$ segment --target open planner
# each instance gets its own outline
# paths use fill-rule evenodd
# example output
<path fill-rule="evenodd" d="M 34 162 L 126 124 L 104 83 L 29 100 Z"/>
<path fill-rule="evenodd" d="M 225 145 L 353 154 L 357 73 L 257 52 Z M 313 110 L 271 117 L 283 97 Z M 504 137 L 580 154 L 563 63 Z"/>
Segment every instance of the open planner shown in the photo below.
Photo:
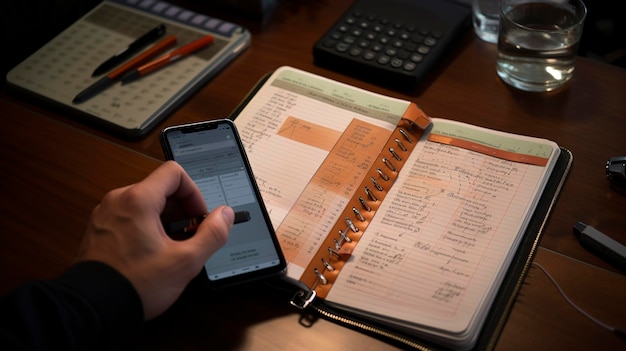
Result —
<path fill-rule="evenodd" d="M 552 141 L 491 130 L 442 118 L 431 118 L 414 103 L 377 94 L 290 67 L 281 67 L 263 80 L 233 114 L 260 189 L 289 265 L 286 279 L 299 288 L 291 303 L 301 308 L 311 308 L 323 317 L 383 338 L 406 347 L 463 350 L 492 347 L 503 324 L 536 248 L 542 229 L 571 165 L 571 153 Z"/>

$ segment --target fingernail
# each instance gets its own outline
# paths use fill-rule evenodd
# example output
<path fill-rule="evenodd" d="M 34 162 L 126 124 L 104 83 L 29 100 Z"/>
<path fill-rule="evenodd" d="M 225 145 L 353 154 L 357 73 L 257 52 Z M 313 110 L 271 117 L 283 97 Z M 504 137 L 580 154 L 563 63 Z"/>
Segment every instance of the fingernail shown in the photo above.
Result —
<path fill-rule="evenodd" d="M 225 217 L 230 225 L 233 225 L 234 221 L 234 212 L 232 208 L 227 206 L 222 209 L 222 213 L 224 217 Z"/>

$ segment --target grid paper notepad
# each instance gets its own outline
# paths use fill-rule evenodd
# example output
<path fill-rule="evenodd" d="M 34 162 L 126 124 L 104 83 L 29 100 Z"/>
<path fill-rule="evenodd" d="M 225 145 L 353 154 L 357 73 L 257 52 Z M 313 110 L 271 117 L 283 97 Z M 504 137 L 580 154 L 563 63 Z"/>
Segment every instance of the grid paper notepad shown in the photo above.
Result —
<path fill-rule="evenodd" d="M 76 115 L 111 131 L 126 136 L 141 136 L 170 113 L 190 94 L 207 81 L 249 44 L 249 32 L 241 26 L 187 10 L 162 1 L 146 0 L 108 0 L 103 2 L 25 60 L 8 73 L 7 81 L 13 86 L 75 111 Z M 162 23 L 166 25 L 166 35 L 177 35 L 177 48 L 209 34 L 214 37 L 213 44 L 179 61 L 129 84 L 117 83 L 82 104 L 71 103 L 77 94 L 100 78 L 91 76 L 94 69 L 105 60 L 118 52 L 144 33 Z"/>

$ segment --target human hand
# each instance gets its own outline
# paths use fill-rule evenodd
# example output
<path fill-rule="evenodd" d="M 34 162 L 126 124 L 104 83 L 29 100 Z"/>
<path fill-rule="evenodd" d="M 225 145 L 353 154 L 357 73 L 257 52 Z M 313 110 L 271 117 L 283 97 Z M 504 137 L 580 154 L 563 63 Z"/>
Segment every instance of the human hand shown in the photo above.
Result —
<path fill-rule="evenodd" d="M 179 218 L 188 218 L 208 213 L 201 192 L 179 164 L 169 160 L 158 168 L 141 182 L 114 190 L 106 194 L 99 205 L 94 209 L 77 257 L 77 261 L 98 261 L 108 264 L 127 278 L 134 286 L 142 300 L 145 320 L 154 318 L 166 310 L 180 295 L 186 286 L 201 270 L 204 264 L 213 253 L 225 244 L 234 219 L 233 209 L 226 206 L 217 207 L 199 226 L 194 236 L 184 241 L 173 240 L 165 232 L 162 225 L 161 216 L 174 211 L 182 212 Z"/>

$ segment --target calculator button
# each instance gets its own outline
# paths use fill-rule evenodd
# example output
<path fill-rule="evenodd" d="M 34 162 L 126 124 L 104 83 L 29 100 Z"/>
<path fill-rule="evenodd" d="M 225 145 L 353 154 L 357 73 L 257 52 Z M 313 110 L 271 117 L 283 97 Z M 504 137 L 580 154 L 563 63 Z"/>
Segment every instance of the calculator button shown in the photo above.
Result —
<path fill-rule="evenodd" d="M 339 52 L 347 52 L 349 50 L 350 46 L 349 44 L 345 43 L 338 43 L 335 47 L 335 49 Z"/>
<path fill-rule="evenodd" d="M 353 29 L 351 32 L 352 35 L 358 37 L 362 35 L 362 31 L 359 29 Z"/>
<path fill-rule="evenodd" d="M 416 50 L 421 54 L 425 55 L 429 53 L 430 52 L 430 48 L 428 46 L 422 45 Z"/>
<path fill-rule="evenodd" d="M 352 56 L 357 56 L 361 55 L 362 51 L 363 50 L 357 47 L 352 47 L 354 48 L 350 49 L 349 54 Z"/>
<path fill-rule="evenodd" d="M 406 71 L 412 71 L 416 69 L 417 65 L 416 63 L 412 62 L 406 62 L 403 66 L 402 68 Z"/>
<path fill-rule="evenodd" d="M 424 40 L 424 44 L 431 47 L 436 45 L 437 41 L 436 39 L 432 37 L 429 37 Z"/>
<path fill-rule="evenodd" d="M 404 41 L 400 40 L 394 40 L 391 44 L 393 47 L 398 48 L 402 48 L 404 45 Z"/>
<path fill-rule="evenodd" d="M 402 67 L 403 63 L 403 60 L 395 58 L 390 61 L 390 66 L 396 68 Z"/>
<path fill-rule="evenodd" d="M 363 55 L 363 59 L 369 61 L 373 60 L 376 56 L 377 54 L 375 52 L 368 50 Z"/>
<path fill-rule="evenodd" d="M 422 55 L 418 54 L 414 54 L 410 56 L 410 60 L 417 63 L 422 61 L 424 57 Z"/>
<path fill-rule="evenodd" d="M 378 63 L 382 65 L 386 65 L 392 59 L 388 56 L 384 55 L 380 55 L 377 60 Z"/>
<path fill-rule="evenodd" d="M 385 50 L 385 54 L 389 56 L 395 56 L 397 54 L 397 50 L 393 48 L 388 48 Z"/>

